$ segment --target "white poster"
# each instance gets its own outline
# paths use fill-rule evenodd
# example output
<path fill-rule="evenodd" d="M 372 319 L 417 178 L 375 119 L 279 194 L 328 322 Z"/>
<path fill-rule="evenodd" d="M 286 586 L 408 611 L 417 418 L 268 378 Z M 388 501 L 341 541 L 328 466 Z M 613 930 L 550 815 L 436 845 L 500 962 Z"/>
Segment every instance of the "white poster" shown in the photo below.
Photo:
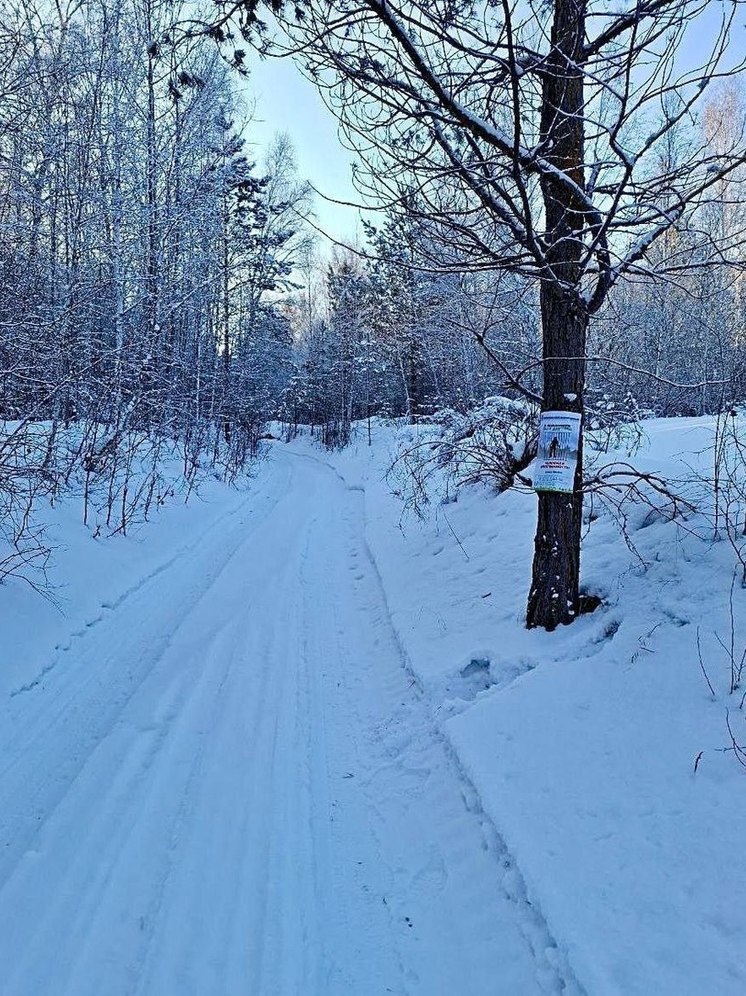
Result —
<path fill-rule="evenodd" d="M 574 489 L 574 480 L 578 457 L 581 417 L 579 413 L 556 411 L 542 412 L 540 418 L 538 448 L 533 481 L 534 490 L 546 492 L 572 493 Z"/>

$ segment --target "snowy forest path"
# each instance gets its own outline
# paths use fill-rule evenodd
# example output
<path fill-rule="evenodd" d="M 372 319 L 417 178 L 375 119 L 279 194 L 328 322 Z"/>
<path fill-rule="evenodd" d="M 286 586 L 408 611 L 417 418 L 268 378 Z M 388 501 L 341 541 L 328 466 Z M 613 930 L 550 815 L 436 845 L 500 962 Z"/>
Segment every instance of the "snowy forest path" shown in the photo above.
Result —
<path fill-rule="evenodd" d="M 0 992 L 3 996 L 182 996 L 312 996 L 316 994 L 525 994 L 562 991 L 565 985 L 543 949 L 546 939 L 503 888 L 506 867 L 432 723 L 425 703 L 405 671 L 384 594 L 363 538 L 363 494 L 347 487 L 324 464 L 276 448 L 240 509 L 132 591 L 42 681 L 6 702 L 0 738 Z"/>

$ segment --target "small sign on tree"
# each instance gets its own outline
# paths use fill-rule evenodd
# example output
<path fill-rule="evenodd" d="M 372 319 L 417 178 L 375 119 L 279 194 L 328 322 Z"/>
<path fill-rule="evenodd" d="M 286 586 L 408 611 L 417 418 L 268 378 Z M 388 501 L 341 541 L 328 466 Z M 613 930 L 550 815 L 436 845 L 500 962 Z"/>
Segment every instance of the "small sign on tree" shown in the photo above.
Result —
<path fill-rule="evenodd" d="M 547 411 L 542 413 L 540 418 L 538 448 L 533 481 L 534 489 L 538 492 L 547 492 L 573 494 L 578 457 L 581 417 L 577 412 Z"/>

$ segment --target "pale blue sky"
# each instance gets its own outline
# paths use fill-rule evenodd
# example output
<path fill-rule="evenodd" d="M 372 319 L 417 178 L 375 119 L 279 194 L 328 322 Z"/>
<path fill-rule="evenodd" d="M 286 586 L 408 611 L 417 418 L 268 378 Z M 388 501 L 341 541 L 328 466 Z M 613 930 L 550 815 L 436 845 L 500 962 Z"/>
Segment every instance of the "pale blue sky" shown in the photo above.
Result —
<path fill-rule="evenodd" d="M 248 142 L 254 145 L 256 159 L 260 161 L 264 150 L 278 131 L 289 133 L 296 151 L 299 176 L 308 180 L 322 193 L 338 199 L 356 202 L 360 199 L 351 182 L 351 168 L 352 154 L 344 148 L 339 138 L 337 121 L 327 109 L 314 85 L 306 80 L 290 59 L 260 59 L 254 54 L 251 60 L 251 75 L 245 90 L 249 103 L 254 103 L 254 116 L 246 135 Z M 325 202 L 322 197 L 316 197 L 316 214 L 319 226 L 333 238 L 345 242 L 360 240 L 359 210 Z M 720 3 L 714 3 L 690 27 L 681 50 L 683 64 L 697 64 L 710 50 L 720 20 Z M 738 17 L 734 33 L 735 44 L 731 47 L 735 59 L 741 58 L 745 32 L 742 20 Z"/>
<path fill-rule="evenodd" d="M 299 176 L 310 181 L 320 192 L 341 200 L 360 201 L 351 181 L 351 155 L 341 144 L 336 120 L 324 105 L 316 88 L 306 80 L 289 59 L 256 60 L 251 63 L 251 76 L 247 85 L 247 99 L 255 104 L 254 117 L 246 133 L 248 142 L 256 145 L 256 156 L 258 160 L 276 132 L 284 131 L 289 134 L 296 151 Z M 355 238 L 358 227 L 358 212 L 354 209 L 329 204 L 318 196 L 315 201 L 318 225 L 336 239 L 349 242 Z"/>

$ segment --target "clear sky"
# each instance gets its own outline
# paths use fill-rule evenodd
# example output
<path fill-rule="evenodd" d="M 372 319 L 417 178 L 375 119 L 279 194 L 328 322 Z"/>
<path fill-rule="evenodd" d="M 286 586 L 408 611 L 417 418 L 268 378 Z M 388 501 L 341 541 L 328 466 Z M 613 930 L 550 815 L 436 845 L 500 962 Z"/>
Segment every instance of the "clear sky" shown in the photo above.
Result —
<path fill-rule="evenodd" d="M 289 134 L 296 151 L 299 176 L 310 181 L 319 192 L 338 199 L 356 202 L 360 199 L 351 182 L 351 153 L 344 148 L 339 138 L 336 119 L 327 109 L 314 85 L 306 80 L 290 59 L 260 59 L 255 52 L 251 52 L 250 64 L 251 76 L 244 89 L 248 104 L 254 104 L 254 116 L 246 136 L 249 143 L 254 145 L 254 157 L 260 162 L 264 151 L 279 130 Z M 687 33 L 681 51 L 683 65 L 698 65 L 710 50 L 720 22 L 721 6 L 714 2 L 711 9 L 706 9 Z M 360 235 L 359 212 L 353 208 L 338 206 L 324 201 L 322 196 L 317 196 L 315 202 L 318 225 L 333 238 L 345 242 L 355 241 Z M 737 44 L 730 45 L 736 60 L 742 56 L 746 32 L 740 17 L 733 31 Z"/>
<path fill-rule="evenodd" d="M 341 144 L 335 118 L 326 108 L 316 88 L 306 80 L 290 59 L 269 59 L 261 61 L 255 55 L 251 62 L 251 74 L 245 93 L 247 100 L 255 105 L 253 119 L 246 133 L 248 144 L 255 144 L 255 156 L 259 162 L 264 150 L 279 130 L 289 134 L 296 151 L 299 177 L 310 181 L 319 192 L 340 200 L 360 201 L 351 181 L 351 154 Z M 321 196 L 316 196 L 315 205 L 319 227 L 341 241 L 354 240 L 358 229 L 358 211 L 325 202 Z"/>

